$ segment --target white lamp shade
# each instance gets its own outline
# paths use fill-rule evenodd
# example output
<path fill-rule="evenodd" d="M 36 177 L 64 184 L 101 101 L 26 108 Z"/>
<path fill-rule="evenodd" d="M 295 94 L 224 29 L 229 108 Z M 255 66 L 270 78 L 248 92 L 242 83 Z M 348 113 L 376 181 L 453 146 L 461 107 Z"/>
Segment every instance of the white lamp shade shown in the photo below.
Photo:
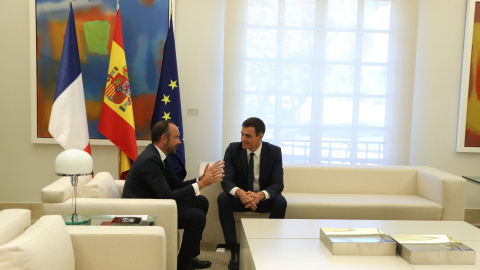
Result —
<path fill-rule="evenodd" d="M 93 161 L 91 155 L 86 152 L 82 150 L 76 149 L 70 149 L 64 151 L 57 156 L 55 163 L 55 172 L 57 175 L 70 176 L 90 175 L 93 171 Z"/>

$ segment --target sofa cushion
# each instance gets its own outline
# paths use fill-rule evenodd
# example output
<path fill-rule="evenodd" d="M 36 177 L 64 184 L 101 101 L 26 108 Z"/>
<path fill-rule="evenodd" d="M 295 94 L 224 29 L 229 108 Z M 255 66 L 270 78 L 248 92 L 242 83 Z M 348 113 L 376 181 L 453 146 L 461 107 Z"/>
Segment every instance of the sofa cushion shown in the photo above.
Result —
<path fill-rule="evenodd" d="M 413 195 L 387 195 L 365 194 L 326 194 L 304 193 L 284 193 L 287 203 L 286 218 L 293 219 L 307 217 L 313 219 L 361 219 L 384 220 L 440 220 L 442 216 L 442 206 L 439 204 L 419 196 Z"/>
<path fill-rule="evenodd" d="M 26 209 L 6 209 L 1 211 L 0 212 L 0 246 L 12 240 L 22 234 L 27 227 L 31 225 L 31 211 Z"/>
<path fill-rule="evenodd" d="M 34 224 L 27 229 L 23 234 L 6 244 L 0 247 L 0 269 L 44 270 L 59 269 L 67 270 L 71 269 L 75 269 L 75 265 L 73 249 L 71 240 L 65 224 L 61 216 L 43 216 Z"/>
<path fill-rule="evenodd" d="M 95 175 L 93 179 L 82 187 L 79 195 L 80 197 L 95 198 L 118 198 L 120 197 L 117 186 L 113 178 L 110 173 L 106 172 L 100 172 Z"/>
<path fill-rule="evenodd" d="M 372 166 L 320 165 L 284 165 L 284 192 L 299 193 L 305 192 L 310 193 L 339 194 L 373 194 L 396 195 L 418 195 L 417 184 L 417 169 L 406 166 L 384 166 L 378 167 Z"/>

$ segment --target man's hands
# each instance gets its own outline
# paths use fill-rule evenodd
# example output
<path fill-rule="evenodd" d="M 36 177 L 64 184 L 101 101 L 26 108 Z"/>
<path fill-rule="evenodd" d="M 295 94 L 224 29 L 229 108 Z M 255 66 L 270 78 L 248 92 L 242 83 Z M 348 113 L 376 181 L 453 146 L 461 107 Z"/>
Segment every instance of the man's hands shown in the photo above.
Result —
<path fill-rule="evenodd" d="M 200 182 L 199 180 L 197 183 L 200 190 L 213 184 L 219 182 L 223 181 L 224 174 L 224 170 L 223 169 L 225 166 L 223 161 L 219 160 L 211 165 L 211 167 L 209 163 L 205 168 L 204 173 L 203 175 L 199 177 Z"/>
<path fill-rule="evenodd" d="M 247 208 L 253 211 L 256 211 L 258 203 L 262 200 L 265 199 L 265 195 L 263 191 L 255 192 L 257 193 L 250 191 L 246 192 L 241 189 L 236 190 L 236 195 L 241 201 L 245 206 L 245 208 Z"/>

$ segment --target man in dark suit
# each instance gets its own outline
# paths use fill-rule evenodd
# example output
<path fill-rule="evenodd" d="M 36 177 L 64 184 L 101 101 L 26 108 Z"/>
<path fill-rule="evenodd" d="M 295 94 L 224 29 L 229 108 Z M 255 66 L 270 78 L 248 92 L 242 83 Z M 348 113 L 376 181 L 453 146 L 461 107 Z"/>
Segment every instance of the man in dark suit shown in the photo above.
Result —
<path fill-rule="evenodd" d="M 234 217 L 233 211 L 254 211 L 264 213 L 270 212 L 270 218 L 275 218 L 284 219 L 287 203 L 281 192 L 283 191 L 283 179 L 282 156 L 280 148 L 267 142 L 261 142 L 265 132 L 265 125 L 261 119 L 252 117 L 244 121 L 242 125 L 241 138 L 241 142 L 231 143 L 226 150 L 224 158 L 225 166 L 225 175 L 222 185 L 224 191 L 218 197 L 218 201 L 219 216 L 226 244 L 231 250 L 231 258 L 229 264 L 229 269 L 239 269 L 239 252 L 237 243 Z"/>
<path fill-rule="evenodd" d="M 173 122 L 167 121 L 161 121 L 152 128 L 151 135 L 152 143 L 137 157 L 128 174 L 123 191 L 122 198 L 142 198 L 173 199 L 177 202 L 178 220 L 178 228 L 184 229 L 184 235 L 177 261 L 178 269 L 195 269 L 208 268 L 212 263 L 208 261 L 201 261 L 195 258 L 200 254 L 200 242 L 205 225 L 208 208 L 208 200 L 200 194 L 200 190 L 222 180 L 224 163 L 219 161 L 206 168 L 203 175 L 196 179 L 182 181 L 176 176 L 171 167 L 167 154 L 174 153 L 181 142 L 179 131 Z"/>

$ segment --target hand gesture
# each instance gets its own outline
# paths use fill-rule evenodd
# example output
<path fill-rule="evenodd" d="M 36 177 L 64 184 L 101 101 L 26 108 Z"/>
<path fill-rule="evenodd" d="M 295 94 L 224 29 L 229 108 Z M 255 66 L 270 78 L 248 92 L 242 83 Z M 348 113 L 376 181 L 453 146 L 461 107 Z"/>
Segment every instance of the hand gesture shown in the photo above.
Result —
<path fill-rule="evenodd" d="M 223 181 L 224 174 L 224 170 L 223 169 L 225 166 L 223 161 L 219 160 L 211 165 L 211 167 L 209 163 L 205 168 L 204 173 L 200 178 L 200 179 L 199 183 L 198 181 L 199 189 L 202 189 L 211 185 L 215 183 Z"/>

